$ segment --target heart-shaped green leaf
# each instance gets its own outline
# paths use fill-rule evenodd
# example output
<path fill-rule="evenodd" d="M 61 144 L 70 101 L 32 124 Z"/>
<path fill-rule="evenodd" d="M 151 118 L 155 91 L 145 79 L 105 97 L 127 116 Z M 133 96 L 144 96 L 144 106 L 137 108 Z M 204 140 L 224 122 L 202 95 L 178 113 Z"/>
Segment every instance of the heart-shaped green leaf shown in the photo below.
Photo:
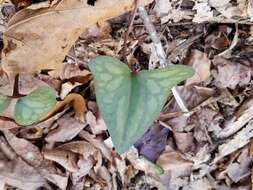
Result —
<path fill-rule="evenodd" d="M 0 94 L 0 112 L 3 112 L 9 105 L 11 101 L 11 98 L 8 97 Z"/>
<path fill-rule="evenodd" d="M 15 113 L 14 117 L 16 122 L 21 125 L 29 125 L 37 121 L 38 121 L 44 116 L 53 108 L 56 103 L 56 94 L 55 90 L 49 87 L 42 87 L 40 88 L 35 90 L 28 95 L 19 99 L 15 107 Z"/>
<path fill-rule="evenodd" d="M 140 138 L 159 114 L 170 92 L 170 89 L 178 83 L 193 75 L 193 70 L 189 67 L 181 65 L 177 65 L 171 66 L 165 69 L 147 70 L 140 71 L 138 74 L 131 73 L 130 69 L 126 65 L 115 58 L 107 56 L 99 56 L 91 61 L 89 65 L 95 79 L 95 87 L 97 100 L 102 116 L 106 123 L 116 149 L 120 153 L 127 151 L 132 144 L 139 138 Z"/>

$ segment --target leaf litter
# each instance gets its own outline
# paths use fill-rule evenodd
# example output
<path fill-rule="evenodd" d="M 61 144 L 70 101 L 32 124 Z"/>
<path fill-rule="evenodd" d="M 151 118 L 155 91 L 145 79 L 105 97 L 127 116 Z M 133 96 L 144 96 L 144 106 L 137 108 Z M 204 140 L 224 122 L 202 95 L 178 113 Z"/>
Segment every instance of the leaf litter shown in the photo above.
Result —
<path fill-rule="evenodd" d="M 0 139 L 0 183 L 2 189 L 37 189 L 41 187 L 48 189 L 177 189 L 189 190 L 210 189 L 252 189 L 252 183 L 252 125 L 252 51 L 252 1 L 241 0 L 229 1 L 205 0 L 191 1 L 159 0 L 146 7 L 166 51 L 166 56 L 170 63 L 190 65 L 195 69 L 195 75 L 176 88 L 189 112 L 183 114 L 174 97 L 169 97 L 159 117 L 129 151 L 120 156 L 115 150 L 106 126 L 97 107 L 92 77 L 88 68 L 88 61 L 98 55 L 110 55 L 122 59 L 123 43 L 129 15 L 133 0 L 126 1 L 127 10 L 120 9 L 120 12 L 114 12 L 121 4 L 110 1 L 111 8 L 104 2 L 97 0 L 92 7 L 85 2 L 59 1 L 37 3 L 25 1 L 25 6 L 8 1 L 1 5 L 2 10 L 0 20 L 1 39 L 4 43 L 2 49 L 1 65 L 6 73 L 1 71 L 0 84 L 0 93 L 7 96 L 12 96 L 13 86 L 9 78 L 19 72 L 19 92 L 25 95 L 42 86 L 52 86 L 57 92 L 61 105 L 42 121 L 27 127 L 18 125 L 9 114 L 1 114 L 0 121 L 1 134 Z M 141 69 L 148 68 L 149 63 L 156 65 L 159 61 L 149 36 L 140 17 L 136 17 L 128 41 L 127 51 L 128 61 Z M 82 9 L 87 6 L 87 14 L 92 11 L 92 19 L 84 24 L 70 21 L 77 13 L 72 8 Z M 106 10 L 109 15 L 101 18 L 98 10 L 100 6 Z M 59 24 L 61 30 L 53 32 L 53 23 Z M 46 16 L 50 9 L 57 18 L 53 19 Z M 65 32 L 73 29 L 79 23 L 76 34 Z M 71 13 L 67 14 L 66 8 L 70 8 Z M 144 5 L 152 1 L 141 1 Z M 13 16 L 15 10 L 10 7 L 15 7 L 17 14 Z M 114 18 L 106 22 L 101 22 L 110 18 Z M 68 40 L 62 40 L 65 35 Z M 59 9 L 61 13 L 55 13 Z"/>

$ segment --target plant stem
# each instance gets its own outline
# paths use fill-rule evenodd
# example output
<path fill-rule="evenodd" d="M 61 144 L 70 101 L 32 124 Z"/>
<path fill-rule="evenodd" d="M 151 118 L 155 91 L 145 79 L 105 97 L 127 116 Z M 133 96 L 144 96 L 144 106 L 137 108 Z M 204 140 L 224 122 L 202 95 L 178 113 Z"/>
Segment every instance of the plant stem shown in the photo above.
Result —
<path fill-rule="evenodd" d="M 166 55 L 162 46 L 162 44 L 160 39 L 158 36 L 154 26 L 150 20 L 148 15 L 144 7 L 139 7 L 138 10 L 139 14 L 142 19 L 147 30 L 150 35 L 152 41 L 153 41 L 157 56 L 158 56 L 160 63 L 160 68 L 164 68 L 170 64 L 172 63 L 167 63 L 166 59 Z M 189 112 L 183 100 L 179 94 L 175 86 L 172 89 L 173 96 L 174 94 L 175 99 L 178 104 L 180 108 L 183 112 Z M 154 69 L 154 66 L 150 64 L 149 65 L 149 69 Z"/>
<path fill-rule="evenodd" d="M 147 13 L 144 7 L 139 7 L 138 10 L 140 17 L 143 19 L 144 25 L 146 28 L 150 36 L 152 41 L 153 41 L 157 56 L 158 56 L 160 62 L 160 66 L 161 68 L 165 68 L 168 65 L 166 61 L 166 55 L 163 48 L 159 37 L 158 36 L 154 26 L 151 22 Z M 154 66 L 150 64 L 149 65 L 149 69 L 154 69 Z"/>
<path fill-rule="evenodd" d="M 136 16 L 138 5 L 139 0 L 135 0 L 134 4 L 134 8 L 131 15 L 129 25 L 126 33 L 124 37 L 123 52 L 123 56 L 124 62 L 128 65 L 131 70 L 132 70 L 131 64 L 129 62 L 128 64 L 127 55 L 127 43 L 129 36 L 130 32 L 131 32 L 135 16 Z"/>
<path fill-rule="evenodd" d="M 19 74 L 17 74 L 14 79 L 13 84 L 13 92 L 11 97 L 14 98 L 19 98 L 25 96 L 25 95 L 20 94 L 19 91 Z"/>

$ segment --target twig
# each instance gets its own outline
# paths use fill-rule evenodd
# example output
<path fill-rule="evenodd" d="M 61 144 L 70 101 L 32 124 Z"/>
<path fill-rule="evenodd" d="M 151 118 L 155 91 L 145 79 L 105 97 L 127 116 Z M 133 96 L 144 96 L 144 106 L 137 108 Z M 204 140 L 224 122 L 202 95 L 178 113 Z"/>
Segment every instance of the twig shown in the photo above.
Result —
<path fill-rule="evenodd" d="M 152 41 L 153 41 L 157 56 L 159 58 L 160 64 L 160 68 L 164 68 L 171 63 L 168 63 L 166 59 L 166 55 L 163 48 L 160 38 L 158 36 L 154 26 L 150 20 L 148 15 L 144 7 L 139 7 L 138 10 L 139 14 L 142 19 L 147 30 L 150 35 Z M 188 112 L 188 110 L 184 103 L 183 99 L 180 96 L 175 87 L 173 87 L 172 90 L 172 92 L 180 108 L 183 112 Z M 154 69 L 154 66 L 150 64 L 149 65 L 149 69 Z"/>
<path fill-rule="evenodd" d="M 217 134 L 218 139 L 219 138 L 226 138 L 232 135 L 238 131 L 242 128 L 243 128 L 245 124 L 246 124 L 251 120 L 253 119 L 253 106 L 251 106 L 246 110 L 244 112 L 236 121 L 228 123 L 228 125 Z"/>
<path fill-rule="evenodd" d="M 218 154 L 213 162 L 214 163 L 216 163 L 224 157 L 230 154 L 243 147 L 250 142 L 250 140 L 253 136 L 253 121 L 251 120 L 244 129 L 243 129 L 239 132 L 231 139 L 227 142 L 226 142 L 218 147 L 218 151 L 219 150 Z"/>
<path fill-rule="evenodd" d="M 179 94 L 175 86 L 174 88 L 173 86 L 172 91 L 172 92 L 177 103 L 182 111 L 183 112 L 187 114 L 189 111 L 184 102 L 184 101 Z"/>
<path fill-rule="evenodd" d="M 166 61 L 166 55 L 163 48 L 159 37 L 158 36 L 154 26 L 151 22 L 146 11 L 144 7 L 139 7 L 138 10 L 140 17 L 143 19 L 144 25 L 146 28 L 154 44 L 155 49 L 160 62 L 160 67 L 163 68 L 167 66 L 168 65 Z M 153 69 L 155 68 L 151 65 L 149 65 L 149 69 Z"/>
<path fill-rule="evenodd" d="M 132 12 L 129 25 L 126 33 L 124 37 L 123 52 L 123 57 L 125 64 L 126 62 L 131 70 L 131 66 L 130 63 L 128 63 L 127 56 L 127 43 L 129 36 L 130 32 L 131 32 L 135 16 L 136 16 L 138 5 L 139 0 L 135 0 L 134 7 L 133 11 Z"/>

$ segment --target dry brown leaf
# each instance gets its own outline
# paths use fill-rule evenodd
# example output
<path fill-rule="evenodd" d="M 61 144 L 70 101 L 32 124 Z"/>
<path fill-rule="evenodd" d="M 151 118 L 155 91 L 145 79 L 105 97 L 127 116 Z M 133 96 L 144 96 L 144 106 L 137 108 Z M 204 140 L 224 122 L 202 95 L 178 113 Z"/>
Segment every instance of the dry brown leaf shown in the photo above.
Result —
<path fill-rule="evenodd" d="M 215 8 L 224 7 L 225 7 L 229 4 L 230 0 L 222 0 L 224 1 L 216 0 L 209 0 L 208 3 L 209 5 Z"/>
<path fill-rule="evenodd" d="M 60 67 L 59 73 L 59 77 L 61 80 L 74 78 L 75 77 L 81 77 L 85 78 L 83 79 L 85 82 L 85 79 L 89 79 L 91 75 L 90 71 L 86 70 L 81 70 L 77 64 L 75 64 L 63 63 Z"/>
<path fill-rule="evenodd" d="M 193 12 L 189 10 L 183 10 L 180 6 L 180 5 L 182 2 L 183 1 L 172 2 L 169 0 L 160 0 L 156 1 L 156 6 L 154 7 L 155 13 L 156 11 L 157 16 L 161 18 L 161 22 L 162 24 L 167 22 L 170 21 L 177 23 L 178 22 L 185 19 L 191 19 L 193 15 Z"/>
<path fill-rule="evenodd" d="M 99 149 L 108 160 L 112 161 L 112 157 L 111 150 L 107 147 L 103 141 L 103 139 L 99 138 L 94 135 L 89 134 L 88 132 L 83 130 L 84 131 L 81 131 L 79 135 L 80 135 L 80 137 L 86 140 L 90 143 L 95 147 Z"/>
<path fill-rule="evenodd" d="M 233 182 L 237 183 L 240 181 L 244 180 L 246 176 L 247 176 L 250 174 L 250 170 L 252 163 L 252 159 L 249 154 L 249 150 L 247 147 L 243 149 L 240 155 L 236 160 L 234 163 L 229 164 L 226 170 L 226 172 L 229 177 Z"/>
<path fill-rule="evenodd" d="M 65 105 L 72 103 L 72 104 L 74 108 L 75 114 L 75 118 L 80 121 L 85 122 L 84 115 L 87 110 L 86 103 L 83 97 L 79 94 L 75 93 L 72 93 L 65 97 L 63 101 L 58 101 L 53 109 L 43 118 L 40 120 L 45 120 L 49 118 L 60 110 L 64 108 Z"/>
<path fill-rule="evenodd" d="M 77 172 L 78 170 L 77 162 L 78 158 L 78 154 L 72 152 L 67 150 L 58 150 L 52 149 L 54 150 L 44 150 L 44 156 L 46 159 L 54 161 L 58 163 L 68 170 L 68 171 L 73 172 Z"/>
<path fill-rule="evenodd" d="M 48 86 L 48 84 L 40 80 L 34 76 L 29 74 L 20 74 L 19 77 L 19 84 L 18 82 L 19 89 L 19 93 L 25 95 L 30 93 L 36 89 L 43 86 Z M 1 94 L 9 96 L 12 96 L 13 88 L 13 86 L 10 82 L 5 75 L 2 77 L 0 77 L 0 90 Z"/>
<path fill-rule="evenodd" d="M 94 162 L 93 158 L 90 157 L 90 158 L 83 160 L 85 159 L 81 159 L 77 162 L 79 170 L 78 171 L 73 173 L 72 176 L 72 180 L 74 184 L 78 182 L 79 180 L 80 182 L 80 177 L 81 179 L 84 175 L 85 176 L 90 173 L 90 172 L 94 166 Z"/>
<path fill-rule="evenodd" d="M 13 134 L 7 130 L 4 130 L 3 132 L 8 142 L 15 152 L 28 163 L 35 167 L 39 167 L 41 164 L 43 160 L 43 157 L 38 148 L 34 145 L 28 141 L 24 139 L 18 138 Z"/>
<path fill-rule="evenodd" d="M 230 139 L 226 142 L 218 146 L 218 153 L 215 158 L 213 162 L 216 163 L 224 157 L 230 154 L 243 147 L 250 142 L 250 140 L 253 136 L 253 120 L 249 121 L 247 125 L 235 135 Z"/>
<path fill-rule="evenodd" d="M 7 129 L 18 128 L 22 127 L 18 125 L 13 121 L 8 120 L 0 119 L 0 130 Z"/>
<path fill-rule="evenodd" d="M 177 89 L 181 97 L 185 103 L 188 109 L 192 109 L 196 107 L 203 102 L 212 96 L 214 96 L 214 90 L 210 88 L 195 86 L 190 87 L 178 86 Z M 171 115 L 171 112 L 177 112 L 181 111 L 175 99 L 171 99 L 173 100 L 166 106 L 164 113 L 161 115 L 161 119 L 165 120 L 167 118 L 169 119 L 166 123 L 173 128 L 174 131 L 182 132 L 185 131 L 190 131 L 188 130 L 193 127 L 189 126 L 191 125 L 191 123 L 189 119 L 189 116 L 185 115 L 181 115 L 173 118 L 167 117 Z"/>
<path fill-rule="evenodd" d="M 74 118 L 69 116 L 70 115 L 67 115 L 57 120 L 59 127 L 51 132 L 47 135 L 46 140 L 48 142 L 65 142 L 71 140 L 77 135 L 78 135 L 80 131 L 85 128 L 87 124 L 79 121 Z"/>
<path fill-rule="evenodd" d="M 4 154 L 4 157 L 1 157 L 0 176 L 0 181 L 2 181 L 2 183 L 5 183 L 24 190 L 28 188 L 29 189 L 35 190 L 42 186 L 47 186 L 47 182 L 46 181 L 40 173 L 32 166 L 26 162 L 26 159 L 22 158 L 21 158 L 13 151 L 20 145 L 16 144 L 14 148 L 10 146 L 11 143 L 8 143 L 2 135 L 0 138 L 0 152 Z M 16 139 L 15 135 L 12 140 L 11 138 L 12 143 L 16 140 Z M 5 132 L 9 133 L 6 129 Z M 7 160 L 6 158 L 8 158 L 8 162 Z"/>
<path fill-rule="evenodd" d="M 97 0 L 94 6 L 88 5 L 87 1 L 67 0 L 63 0 L 49 8 L 34 10 L 29 9 L 29 7 L 20 11 L 14 15 L 8 24 L 8 28 L 4 34 L 3 38 L 4 42 L 4 47 L 2 55 L 2 66 L 5 72 L 7 72 L 9 76 L 13 76 L 19 73 L 23 73 L 32 72 L 43 69 L 56 69 L 61 64 L 70 48 L 81 34 L 87 29 L 99 21 L 101 22 L 120 15 L 134 8 L 134 0 Z M 151 0 L 140 0 L 138 5 L 145 5 L 151 2 Z"/>
<path fill-rule="evenodd" d="M 0 177 L 1 181 L 3 181 L 7 184 L 20 188 L 22 190 L 36 190 L 40 188 L 38 187 L 48 187 L 48 185 L 45 179 L 32 167 L 26 163 L 20 158 L 15 158 L 17 159 L 8 162 L 4 164 L 0 171 Z"/>
<path fill-rule="evenodd" d="M 88 174 L 93 167 L 96 170 L 101 167 L 102 163 L 102 156 L 100 152 L 93 146 L 89 143 L 84 141 L 75 141 L 68 143 L 51 150 L 45 150 L 44 152 L 44 156 L 45 158 L 56 162 L 60 164 L 65 168 L 72 173 L 73 182 L 75 183 L 82 177 Z"/>
<path fill-rule="evenodd" d="M 250 17 L 251 23 L 253 20 L 253 0 L 248 0 L 247 12 L 249 17 Z"/>
<path fill-rule="evenodd" d="M 181 152 L 185 152 L 190 151 L 191 147 L 194 145 L 193 142 L 194 141 L 192 132 L 182 133 L 181 133 L 174 131 L 173 133 L 176 143 L 176 144 L 178 148 Z"/>
<path fill-rule="evenodd" d="M 8 142 L 17 155 L 19 156 L 35 170 L 42 175 L 42 176 L 58 186 L 62 189 L 66 189 L 67 181 L 68 181 L 68 177 L 64 176 L 57 171 L 55 169 L 51 162 L 44 160 L 43 156 L 38 148 L 30 142 L 24 139 L 18 138 L 10 132 L 8 130 L 4 130 L 3 132 Z"/>
<path fill-rule="evenodd" d="M 90 72 L 90 71 L 84 69 L 80 69 L 78 65 L 76 64 L 63 63 L 60 67 L 59 72 L 55 71 L 54 72 L 53 77 L 58 78 L 58 77 L 65 82 L 62 84 L 61 85 L 61 90 L 60 95 L 61 99 L 63 99 L 76 87 L 85 84 L 91 80 L 92 76 Z"/>
<path fill-rule="evenodd" d="M 190 184 L 183 188 L 185 190 L 208 190 L 212 189 L 211 183 L 209 182 L 207 178 L 200 178 L 202 179 L 195 180 L 190 183 Z"/>
<path fill-rule="evenodd" d="M 214 70 L 213 74 L 214 80 L 215 78 L 216 86 L 217 86 L 221 88 L 225 88 L 227 87 L 233 89 L 238 85 L 240 86 L 247 85 L 249 82 L 251 78 L 251 75 L 252 71 L 250 68 L 250 67 L 243 65 L 239 63 L 235 63 L 221 57 L 215 57 L 214 61 L 213 59 L 213 64 L 218 66 L 217 67 L 218 69 L 216 73 Z"/>
<path fill-rule="evenodd" d="M 208 58 L 206 54 L 198 50 L 194 50 L 191 54 L 190 56 L 190 60 L 188 64 L 192 66 L 195 71 L 195 73 L 191 78 L 187 79 L 186 84 L 186 86 L 194 84 L 197 84 L 204 81 L 209 78 L 210 74 L 210 68 L 211 62 Z"/>
<path fill-rule="evenodd" d="M 98 149 L 96 148 L 91 144 L 85 141 L 75 141 L 73 142 L 72 142 L 62 145 L 58 147 L 57 146 L 57 150 L 69 150 L 75 153 L 82 155 L 84 159 L 88 159 L 91 156 L 95 156 L 93 155 L 99 156 L 95 159 L 101 161 L 102 158 L 99 158 L 101 155 Z M 98 165 L 102 163 L 97 163 Z"/>
<path fill-rule="evenodd" d="M 177 177 L 183 175 L 183 176 L 187 176 L 187 174 L 190 174 L 192 165 L 192 162 L 186 160 L 182 158 L 178 152 L 174 150 L 168 145 L 167 144 L 165 151 L 161 154 L 156 163 L 157 164 L 162 167 L 165 172 L 170 172 L 172 177 L 172 178 Z"/>
<path fill-rule="evenodd" d="M 86 115 L 86 120 L 90 127 L 93 134 L 98 135 L 96 134 L 100 134 L 106 131 L 107 129 L 106 125 L 103 119 L 100 116 L 97 120 L 94 114 L 90 111 L 88 111 Z"/>
<path fill-rule="evenodd" d="M 105 180 L 107 184 L 107 188 L 111 190 L 115 190 L 118 188 L 115 189 L 115 185 L 114 187 L 112 177 L 111 175 L 107 168 L 105 166 L 101 166 L 103 167 L 99 168 L 98 172 L 98 176 Z"/>
<path fill-rule="evenodd" d="M 73 82 L 75 83 L 70 82 L 66 82 L 61 85 L 60 98 L 63 99 L 76 87 L 82 85 L 81 83 Z"/>
<path fill-rule="evenodd" d="M 112 30 L 112 29 L 109 22 L 105 21 L 106 22 L 99 22 L 95 25 L 91 27 L 87 30 L 88 31 L 84 33 L 79 37 L 85 39 L 93 38 L 100 39 L 104 39 L 110 36 L 110 34 Z"/>
<path fill-rule="evenodd" d="M 10 146 L 6 140 L 3 136 L 0 136 L 0 151 L 1 149 L 0 153 L 1 151 L 0 157 L 1 155 L 1 165 L 2 167 L 2 162 L 7 161 L 7 159 L 9 160 L 13 160 L 15 159 L 17 155 L 16 154 Z"/>

